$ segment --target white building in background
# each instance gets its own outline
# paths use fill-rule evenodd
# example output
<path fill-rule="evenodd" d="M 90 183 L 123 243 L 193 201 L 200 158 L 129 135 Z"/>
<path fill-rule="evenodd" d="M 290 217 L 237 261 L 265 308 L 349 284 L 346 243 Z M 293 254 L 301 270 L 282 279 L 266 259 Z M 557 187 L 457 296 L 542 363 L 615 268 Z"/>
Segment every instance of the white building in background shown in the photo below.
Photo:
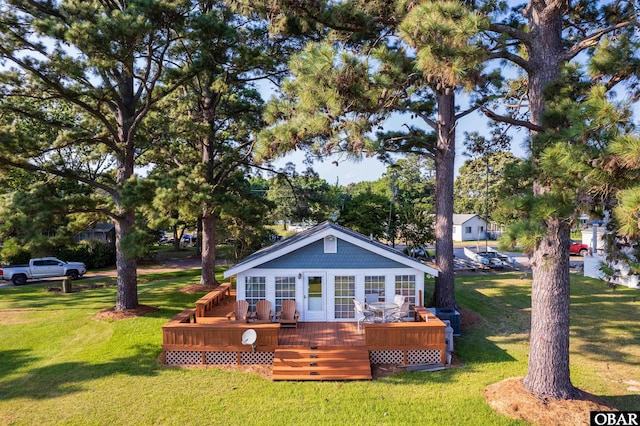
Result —
<path fill-rule="evenodd" d="M 583 272 L 584 276 L 604 280 L 608 279 L 601 270 L 601 265 L 606 261 L 604 251 L 605 246 L 604 241 L 604 236 L 606 231 L 606 227 L 595 224 L 593 226 L 582 231 L 582 243 L 587 244 L 590 248 L 590 254 L 584 257 L 584 268 Z M 632 288 L 640 288 L 640 277 L 636 274 L 632 273 L 631 269 L 626 263 L 617 261 L 610 265 L 618 271 L 618 276 L 611 280 L 613 283 L 626 286 Z"/>
<path fill-rule="evenodd" d="M 453 214 L 453 241 L 469 241 L 482 240 L 486 238 L 487 226 L 486 220 L 476 214 Z"/>

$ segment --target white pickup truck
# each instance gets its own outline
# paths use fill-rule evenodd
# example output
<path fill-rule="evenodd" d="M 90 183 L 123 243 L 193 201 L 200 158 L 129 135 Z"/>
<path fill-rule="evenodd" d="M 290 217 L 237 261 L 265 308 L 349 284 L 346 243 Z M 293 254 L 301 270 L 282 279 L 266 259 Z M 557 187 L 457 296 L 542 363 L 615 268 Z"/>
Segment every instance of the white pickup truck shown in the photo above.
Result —
<path fill-rule="evenodd" d="M 28 265 L 15 265 L 0 267 L 0 280 L 11 280 L 14 285 L 24 285 L 28 279 L 36 279 L 43 278 L 67 276 L 73 280 L 77 279 L 86 273 L 86 267 L 84 263 L 78 262 L 67 262 L 51 257 L 31 259 Z"/>

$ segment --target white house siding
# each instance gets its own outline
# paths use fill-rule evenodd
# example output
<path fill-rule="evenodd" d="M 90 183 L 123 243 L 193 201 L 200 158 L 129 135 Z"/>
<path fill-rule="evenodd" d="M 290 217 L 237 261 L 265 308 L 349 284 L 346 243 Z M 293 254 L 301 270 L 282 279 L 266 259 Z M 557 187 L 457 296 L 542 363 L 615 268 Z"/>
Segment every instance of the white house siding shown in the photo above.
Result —
<path fill-rule="evenodd" d="M 365 276 L 385 276 L 385 301 L 392 301 L 395 294 L 395 286 L 396 276 L 403 275 L 415 275 L 415 299 L 412 304 L 419 304 L 418 297 L 420 293 L 424 294 L 424 272 L 411 268 L 365 269 L 336 269 L 318 270 L 255 268 L 237 274 L 237 300 L 246 300 L 246 277 L 265 277 L 265 298 L 271 302 L 274 313 L 276 309 L 276 294 L 275 281 L 276 277 L 292 276 L 296 278 L 295 298 L 301 321 L 355 321 L 355 318 L 335 318 L 335 276 L 355 276 L 355 299 L 364 302 L 365 298 Z M 324 318 L 310 318 L 306 311 L 305 286 L 305 275 L 311 273 L 324 274 L 326 281 L 324 287 Z"/>
<path fill-rule="evenodd" d="M 453 237 L 454 241 L 471 241 L 485 238 L 486 228 L 486 222 L 478 216 L 475 216 L 460 224 L 456 223 L 453 227 Z"/>

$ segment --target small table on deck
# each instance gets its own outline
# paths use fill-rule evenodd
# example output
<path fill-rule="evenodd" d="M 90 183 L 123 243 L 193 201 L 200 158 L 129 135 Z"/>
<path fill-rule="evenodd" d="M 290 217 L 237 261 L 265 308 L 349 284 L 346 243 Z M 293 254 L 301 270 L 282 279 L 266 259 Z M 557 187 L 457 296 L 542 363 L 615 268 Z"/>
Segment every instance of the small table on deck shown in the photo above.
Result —
<path fill-rule="evenodd" d="M 368 305 L 371 310 L 375 312 L 379 312 L 382 313 L 382 322 L 387 322 L 387 312 L 391 310 L 397 309 L 400 307 L 396 303 L 390 302 L 374 302 Z"/>

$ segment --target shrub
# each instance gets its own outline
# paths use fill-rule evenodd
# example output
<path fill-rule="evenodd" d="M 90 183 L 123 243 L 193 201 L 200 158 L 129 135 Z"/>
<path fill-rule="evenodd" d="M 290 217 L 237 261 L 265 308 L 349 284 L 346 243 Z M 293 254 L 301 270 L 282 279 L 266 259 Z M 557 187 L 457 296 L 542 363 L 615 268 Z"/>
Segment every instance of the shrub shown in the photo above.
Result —
<path fill-rule="evenodd" d="M 103 268 L 114 265 L 116 261 L 115 250 L 115 246 L 111 243 L 97 239 L 91 239 L 89 240 L 83 240 L 74 246 L 66 247 L 59 249 L 57 256 L 63 260 L 70 261 L 76 261 L 85 263 L 88 269 L 96 269 Z"/>
<path fill-rule="evenodd" d="M 18 244 L 17 240 L 11 238 L 4 241 L 4 245 L 0 251 L 0 264 L 28 264 L 31 257 L 31 253 Z"/>

